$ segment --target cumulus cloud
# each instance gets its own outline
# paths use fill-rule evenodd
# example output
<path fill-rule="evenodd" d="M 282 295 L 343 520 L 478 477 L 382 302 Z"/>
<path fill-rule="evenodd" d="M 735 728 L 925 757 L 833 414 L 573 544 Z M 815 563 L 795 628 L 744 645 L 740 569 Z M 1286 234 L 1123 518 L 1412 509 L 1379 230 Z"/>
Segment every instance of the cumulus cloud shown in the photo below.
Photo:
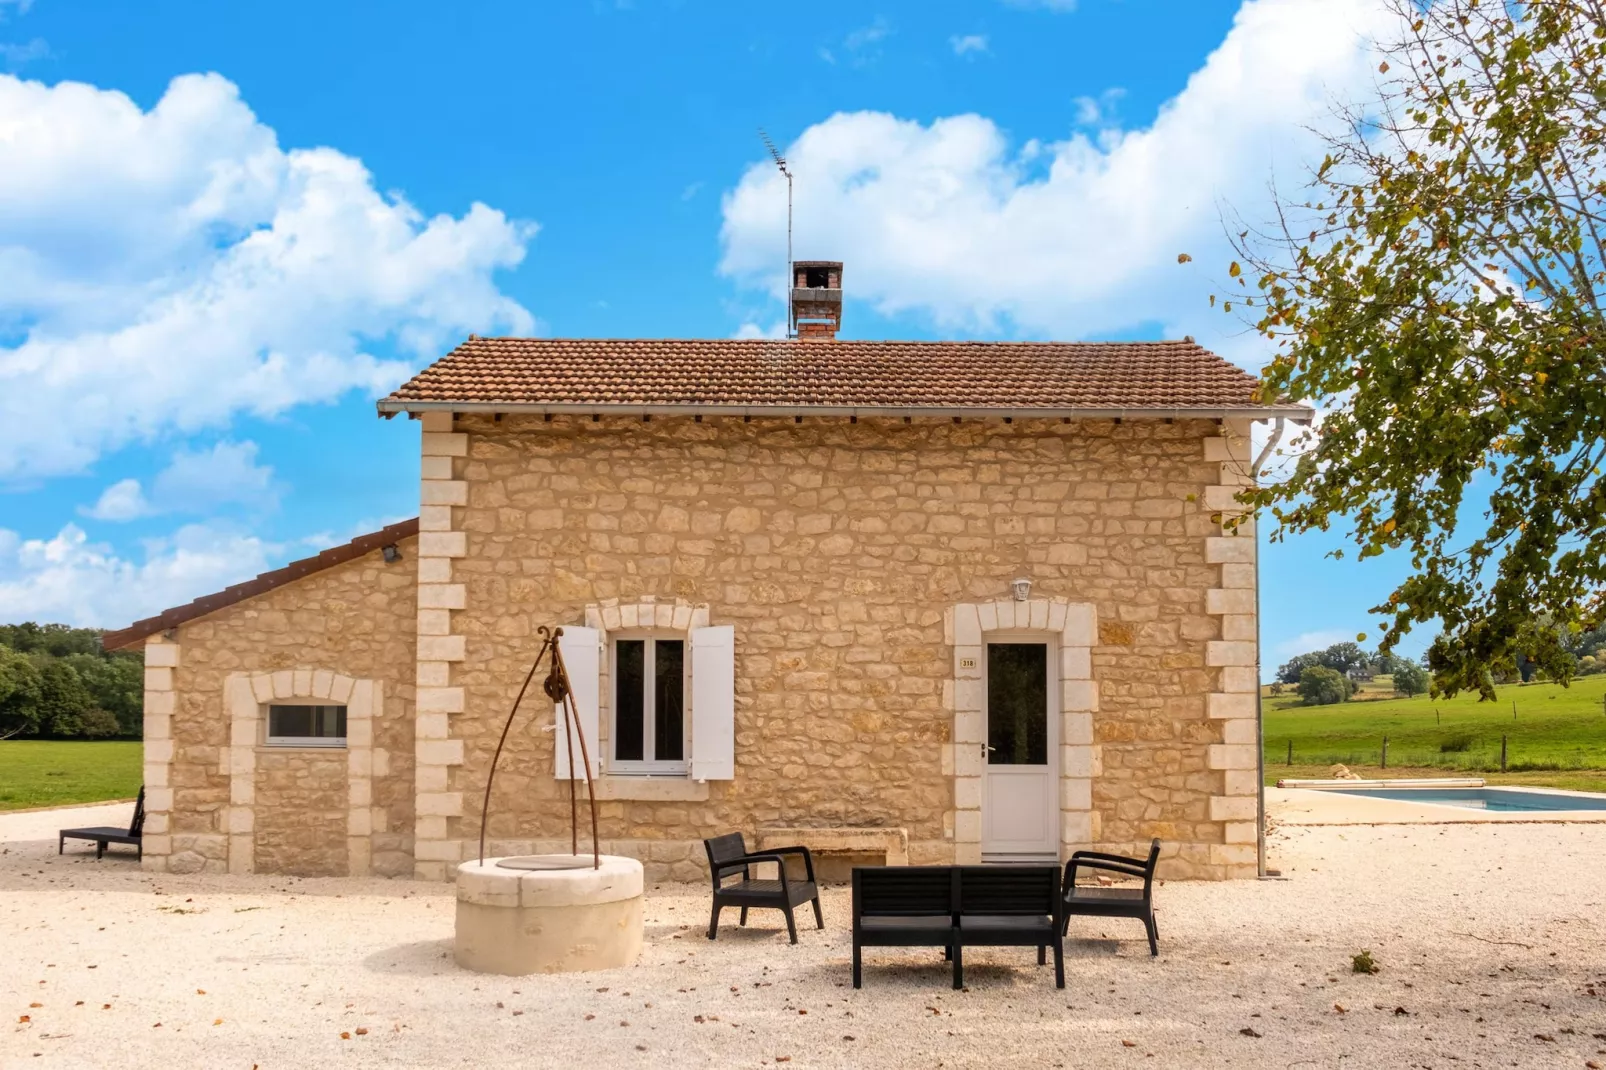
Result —
<path fill-rule="evenodd" d="M 0 481 L 80 471 L 103 454 L 130 443 L 227 424 L 237 413 L 272 415 L 298 404 L 333 400 L 349 390 L 384 391 L 453 338 L 470 331 L 530 332 L 533 317 L 496 288 L 494 273 L 518 265 L 536 228 L 476 202 L 462 216 L 426 216 L 399 196 L 381 194 L 361 162 L 330 148 L 284 150 L 223 77 L 190 74 L 176 79 L 148 112 L 122 94 L 78 83 L 43 84 L 0 75 L 0 299 Z M 394 346 L 404 359 L 383 359 L 369 350 Z"/>
<path fill-rule="evenodd" d="M 955 55 L 962 56 L 973 53 L 984 53 L 988 51 L 988 36 L 980 34 L 952 35 L 949 40 L 952 49 Z"/>
<path fill-rule="evenodd" d="M 1316 143 L 1302 128 L 1329 115 L 1333 99 L 1347 96 L 1371 79 L 1370 41 L 1389 16 L 1374 0 L 1248 0 L 1238 12 L 1227 37 L 1146 129 L 1116 129 L 1014 148 L 995 122 L 979 115 L 957 115 L 926 123 L 877 112 L 839 113 L 809 128 L 785 152 L 796 175 L 798 255 L 847 261 L 850 298 L 870 301 L 884 314 L 916 313 L 946 331 L 1088 338 L 1158 329 L 1168 336 L 1191 334 L 1250 364 L 1260 351 L 1235 322 L 1209 308 L 1207 298 L 1231 257 L 1220 224 L 1223 202 L 1253 214 L 1266 206 L 1267 184 L 1275 174 L 1299 182 Z M 785 181 L 766 163 L 755 163 L 723 200 L 722 271 L 739 282 L 782 298 L 772 265 L 785 257 Z M 1178 265 L 1180 252 L 1193 254 L 1192 265 Z"/>
<path fill-rule="evenodd" d="M 788 325 L 784 320 L 772 323 L 769 327 L 765 327 L 758 323 L 753 321 L 744 322 L 731 337 L 738 339 L 785 339 L 788 335 Z"/>
<path fill-rule="evenodd" d="M 269 559 L 281 549 L 255 536 L 219 526 L 200 524 L 184 526 L 168 537 L 146 541 L 141 561 L 120 555 L 105 544 L 93 542 L 80 527 L 68 523 L 54 538 L 22 540 L 15 532 L 0 528 L 0 620 L 47 620 L 87 627 L 120 627 L 196 597 L 247 579 L 271 567 Z"/>
<path fill-rule="evenodd" d="M 239 504 L 267 511 L 277 506 L 278 494 L 271 466 L 257 464 L 258 446 L 253 442 L 222 441 L 207 450 L 179 449 L 168 466 L 157 475 L 148 499 L 138 479 L 124 479 L 106 488 L 94 506 L 81 510 L 87 517 L 111 521 L 129 520 L 144 516 L 173 512 L 208 513 L 224 505 Z"/>
<path fill-rule="evenodd" d="M 127 521 L 147 515 L 152 511 L 150 504 L 145 498 L 140 480 L 133 478 L 126 478 L 107 487 L 93 506 L 81 508 L 79 512 L 90 518 L 111 521 Z"/>

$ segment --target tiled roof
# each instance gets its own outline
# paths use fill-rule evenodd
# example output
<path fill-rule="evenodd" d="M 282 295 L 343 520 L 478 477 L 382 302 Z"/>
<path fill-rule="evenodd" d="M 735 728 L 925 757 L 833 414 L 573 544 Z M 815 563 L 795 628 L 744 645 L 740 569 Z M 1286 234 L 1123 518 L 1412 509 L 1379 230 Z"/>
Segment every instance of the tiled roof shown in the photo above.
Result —
<path fill-rule="evenodd" d="M 381 414 L 436 409 L 530 411 L 874 414 L 878 410 L 902 414 L 1096 414 L 1305 415 L 1299 406 L 1263 406 L 1254 401 L 1255 378 L 1194 342 L 1072 343 L 712 340 L 641 340 L 470 338 L 378 403 Z"/>
<path fill-rule="evenodd" d="M 292 562 L 282 568 L 261 574 L 253 579 L 137 622 L 122 630 L 104 633 L 102 639 L 103 649 L 114 650 L 132 646 L 152 635 L 298 580 L 312 574 L 356 559 L 405 538 L 418 534 L 420 520 L 413 518 L 359 537 L 347 543 L 325 550 L 314 556 Z"/>

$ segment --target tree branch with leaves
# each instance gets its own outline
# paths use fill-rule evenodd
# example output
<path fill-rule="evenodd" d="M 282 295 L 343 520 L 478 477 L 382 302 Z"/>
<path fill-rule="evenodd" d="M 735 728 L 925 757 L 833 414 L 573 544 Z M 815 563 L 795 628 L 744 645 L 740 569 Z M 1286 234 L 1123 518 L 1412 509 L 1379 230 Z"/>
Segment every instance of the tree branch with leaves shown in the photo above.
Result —
<path fill-rule="evenodd" d="M 1303 200 L 1281 203 L 1272 227 L 1239 232 L 1231 275 L 1242 292 L 1230 298 L 1277 351 L 1262 373 L 1261 396 L 1302 398 L 1324 412 L 1319 427 L 1294 438 L 1298 457 L 1287 479 L 1245 492 L 1241 499 L 1273 518 L 1272 540 L 1348 521 L 1358 557 L 1408 552 L 1413 572 L 1379 607 L 1385 652 L 1418 624 L 1442 628 L 1427 654 L 1437 691 L 1475 689 L 1492 698 L 1492 677 L 1525 655 L 1557 680 L 1571 675 L 1568 635 L 1601 624 L 1606 586 L 1606 376 L 1606 171 L 1606 11 L 1599 0 L 1391 1 L 1399 21 L 1397 38 L 1380 44 L 1376 97 L 1343 112 Z"/>

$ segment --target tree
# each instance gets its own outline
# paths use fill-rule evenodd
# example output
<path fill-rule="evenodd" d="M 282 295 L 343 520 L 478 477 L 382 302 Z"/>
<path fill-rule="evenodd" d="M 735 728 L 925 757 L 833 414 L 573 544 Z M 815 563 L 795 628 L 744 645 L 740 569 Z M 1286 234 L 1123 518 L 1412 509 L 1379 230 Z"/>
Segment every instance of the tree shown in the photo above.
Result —
<path fill-rule="evenodd" d="M 34 735 L 39 731 L 41 722 L 38 706 L 41 683 L 38 670 L 29 658 L 0 645 L 0 740 L 15 735 Z"/>
<path fill-rule="evenodd" d="M 87 689 L 72 666 L 60 659 L 46 659 L 38 666 L 40 682 L 38 705 L 40 730 L 56 737 L 70 738 L 81 734 L 83 713 L 93 707 L 93 701 Z"/>
<path fill-rule="evenodd" d="M 1379 607 L 1387 652 L 1414 626 L 1436 621 L 1442 629 L 1427 653 L 1438 691 L 1478 690 L 1492 699 L 1492 672 L 1507 671 L 1521 653 L 1554 679 L 1568 678 L 1563 638 L 1606 618 L 1606 244 L 1606 38 L 1600 1 L 1390 0 L 1399 19 L 1397 37 L 1380 45 L 1378 95 L 1344 113 L 1305 201 L 1284 204 L 1275 228 L 1241 232 L 1229 277 L 1245 290 L 1235 299 L 1278 350 L 1262 373 L 1261 397 L 1300 397 L 1326 410 L 1319 432 L 1302 432 L 1293 445 L 1302 452 L 1289 477 L 1239 496 L 1274 517 L 1273 540 L 1349 520 L 1358 557 L 1408 549 L 1414 570 Z"/>
<path fill-rule="evenodd" d="M 1323 666 L 1309 666 L 1303 672 L 1297 689 L 1304 705 L 1324 705 L 1347 701 L 1353 691 L 1353 685 L 1342 675 L 1333 669 Z"/>
<path fill-rule="evenodd" d="M 1368 656 L 1355 642 L 1343 642 L 1331 646 L 1320 652 L 1317 656 L 1318 663 L 1343 675 L 1348 675 L 1352 670 L 1366 666 L 1369 662 Z"/>
<path fill-rule="evenodd" d="M 41 625 L 31 621 L 12 625 L 0 625 L 0 644 L 22 653 L 42 652 L 54 657 L 63 657 L 73 654 L 99 654 L 101 650 L 100 631 L 94 629 L 76 628 L 66 625 L 49 623 Z"/>
<path fill-rule="evenodd" d="M 1298 684 L 1304 669 L 1321 664 L 1319 653 L 1311 652 L 1297 655 L 1279 667 L 1276 676 L 1278 681 L 1288 684 Z"/>
<path fill-rule="evenodd" d="M 83 737 L 94 739 L 116 736 L 122 731 L 117 717 L 108 711 L 97 707 L 90 707 L 80 715 L 80 733 Z"/>
<path fill-rule="evenodd" d="M 1282 682 L 1296 684 L 1301 680 L 1304 669 L 1313 666 L 1322 666 L 1346 676 L 1351 670 L 1369 664 L 1370 657 L 1354 642 L 1345 642 L 1332 645 L 1324 650 L 1297 655 L 1278 668 L 1277 679 Z"/>
<path fill-rule="evenodd" d="M 119 654 L 97 656 L 86 654 L 73 654 L 63 659 L 79 676 L 90 695 L 93 704 L 113 716 L 118 725 L 115 735 L 136 736 L 142 731 L 143 711 L 143 659 Z"/>
<path fill-rule="evenodd" d="M 1425 668 L 1414 662 L 1402 658 L 1396 659 L 1392 676 L 1395 691 L 1407 696 L 1412 696 L 1426 692 L 1430 687 L 1430 678 Z"/>

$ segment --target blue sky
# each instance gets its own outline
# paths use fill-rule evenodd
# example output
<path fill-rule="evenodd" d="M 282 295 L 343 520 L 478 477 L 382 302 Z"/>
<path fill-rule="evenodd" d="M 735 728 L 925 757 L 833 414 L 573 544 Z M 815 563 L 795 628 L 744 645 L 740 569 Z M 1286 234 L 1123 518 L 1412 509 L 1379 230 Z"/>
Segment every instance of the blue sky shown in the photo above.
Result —
<path fill-rule="evenodd" d="M 1221 207 L 1264 218 L 1270 181 L 1290 185 L 1317 152 L 1305 128 L 1369 84 L 1366 36 L 1381 24 L 1374 0 L 927 2 L 817 6 L 684 2 L 231 4 L 0 0 L 0 619 L 44 618 L 115 627 L 416 511 L 412 430 L 374 418 L 372 399 L 470 331 L 585 336 L 713 336 L 774 333 L 783 315 L 784 193 L 755 133 L 763 125 L 798 172 L 797 256 L 846 260 L 845 334 L 861 338 L 1161 338 L 1189 334 L 1252 369 L 1266 354 L 1207 302 L 1227 263 Z M 1262 567 L 1266 661 L 1372 629 L 1364 612 L 1398 579 L 1403 562 L 1330 562 L 1337 537 L 1266 546 Z"/>

